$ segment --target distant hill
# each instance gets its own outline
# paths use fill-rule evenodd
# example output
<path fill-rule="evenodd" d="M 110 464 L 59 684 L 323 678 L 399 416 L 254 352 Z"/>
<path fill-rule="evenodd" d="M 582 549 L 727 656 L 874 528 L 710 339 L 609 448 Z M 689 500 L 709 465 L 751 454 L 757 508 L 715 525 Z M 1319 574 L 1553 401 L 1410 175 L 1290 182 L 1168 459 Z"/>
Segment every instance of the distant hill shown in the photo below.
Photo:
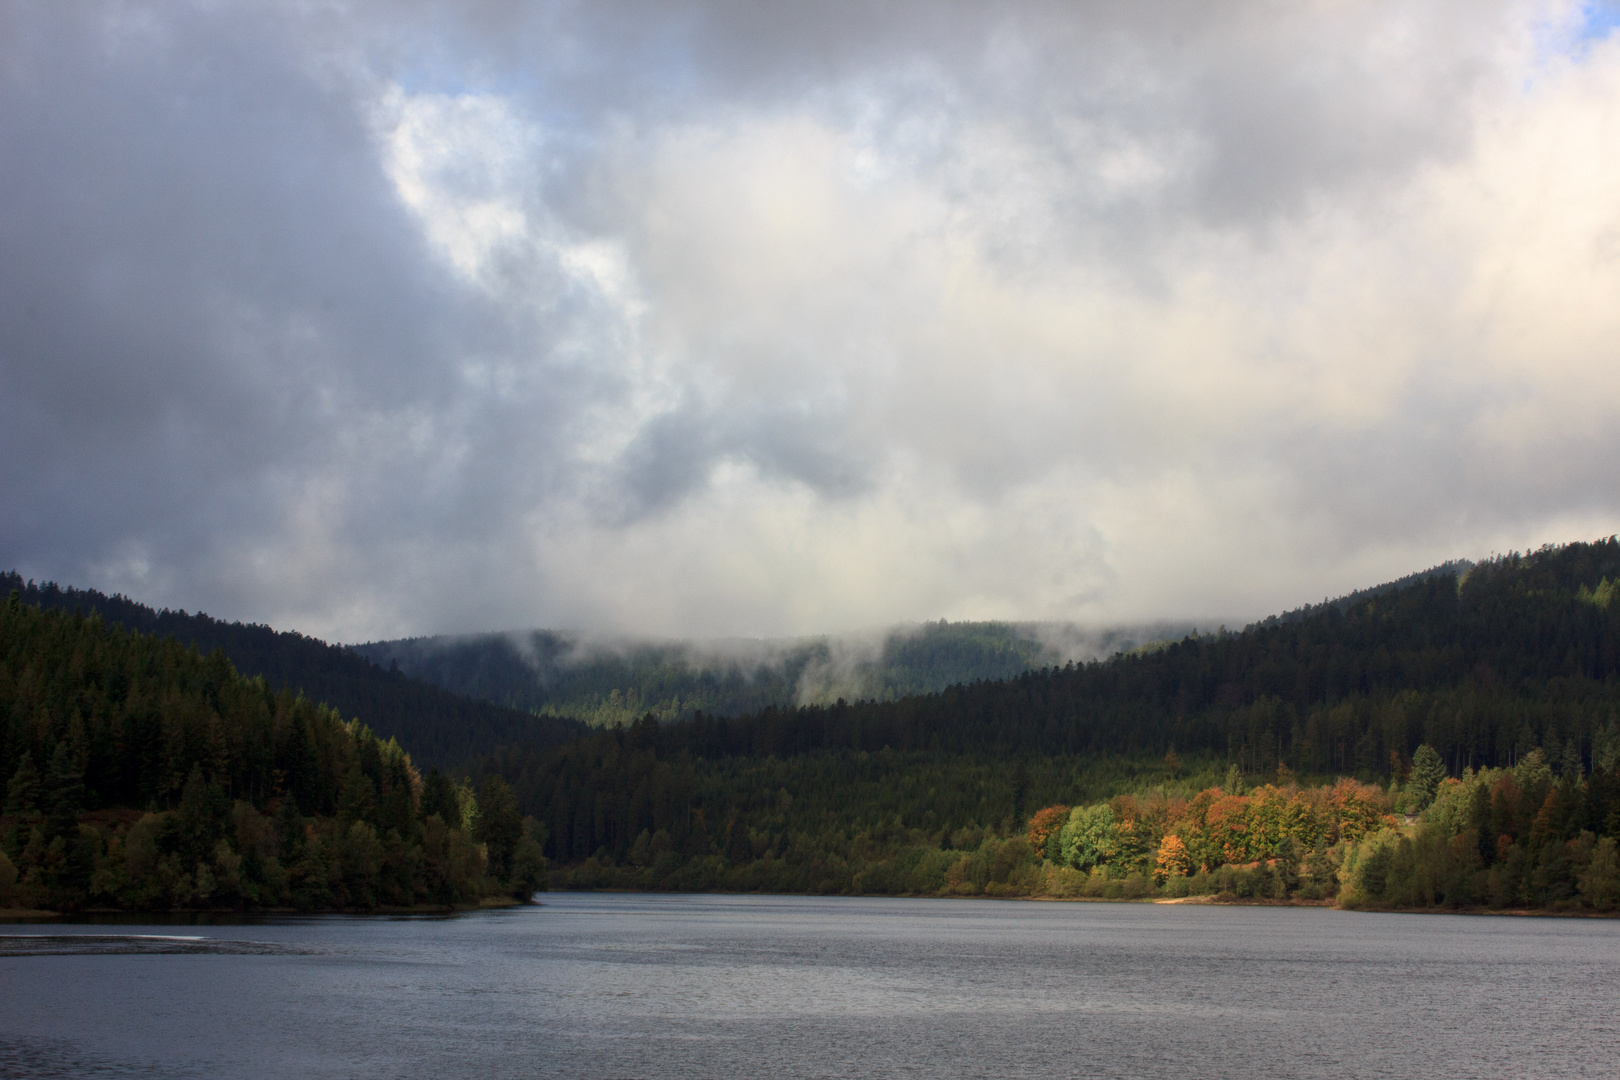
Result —
<path fill-rule="evenodd" d="M 1178 640 L 1195 628 L 1182 622 L 1092 632 L 1064 624 L 941 621 L 893 628 L 880 634 L 769 640 L 673 641 L 595 641 L 551 631 L 416 638 L 356 645 L 355 652 L 452 691 L 528 711 L 571 716 L 603 728 L 633 723 L 647 714 L 666 722 L 696 714 L 736 716 L 767 708 L 846 701 L 888 701 L 979 681 L 1008 679 L 1045 666 L 1127 652 L 1153 641 Z"/>
<path fill-rule="evenodd" d="M 582 723 L 559 716 L 541 717 L 452 693 L 402 672 L 382 667 L 355 651 L 294 632 L 278 632 L 268 626 L 216 620 L 204 614 L 155 609 L 122 596 L 23 580 L 16 572 L 0 573 L 0 599 L 15 590 L 23 603 L 53 610 L 99 612 L 106 621 L 141 633 L 174 638 L 206 654 L 220 648 L 239 672 L 248 677 L 263 676 L 273 690 L 284 686 L 336 708 L 345 718 L 358 718 L 385 739 L 394 738 L 423 766 L 453 767 L 470 757 L 518 742 L 548 747 L 574 738 L 586 730 Z"/>

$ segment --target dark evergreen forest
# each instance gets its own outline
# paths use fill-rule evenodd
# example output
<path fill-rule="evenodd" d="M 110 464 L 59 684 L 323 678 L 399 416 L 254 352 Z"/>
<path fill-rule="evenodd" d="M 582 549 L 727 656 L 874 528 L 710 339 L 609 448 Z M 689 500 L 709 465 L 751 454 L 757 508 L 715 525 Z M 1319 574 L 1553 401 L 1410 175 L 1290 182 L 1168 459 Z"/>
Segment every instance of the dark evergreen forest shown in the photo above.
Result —
<path fill-rule="evenodd" d="M 239 674 L 221 649 L 204 657 L 194 646 L 109 625 L 101 617 L 25 605 L 15 592 L 0 610 L 0 774 L 8 778 L 0 827 L 0 908 L 288 906 L 309 909 L 465 904 L 507 894 L 526 898 L 544 879 L 537 824 L 526 828 L 509 787 L 492 777 L 476 792 L 434 769 L 424 781 L 399 743 L 304 697 Z"/>
<path fill-rule="evenodd" d="M 477 754 L 521 742 L 547 746 L 569 741 L 586 730 L 578 721 L 556 716 L 540 716 L 453 694 L 424 681 L 381 666 L 352 650 L 294 632 L 278 632 L 267 626 L 220 621 L 200 613 L 154 609 L 119 595 L 24 581 L 14 572 L 0 573 L 0 597 L 15 590 L 24 604 L 68 612 L 99 613 L 107 621 L 144 634 L 174 638 L 207 654 L 220 649 L 240 673 L 263 677 L 272 688 L 285 687 L 331 706 L 347 717 L 356 717 L 384 737 L 397 739 L 424 766 L 452 767 Z"/>

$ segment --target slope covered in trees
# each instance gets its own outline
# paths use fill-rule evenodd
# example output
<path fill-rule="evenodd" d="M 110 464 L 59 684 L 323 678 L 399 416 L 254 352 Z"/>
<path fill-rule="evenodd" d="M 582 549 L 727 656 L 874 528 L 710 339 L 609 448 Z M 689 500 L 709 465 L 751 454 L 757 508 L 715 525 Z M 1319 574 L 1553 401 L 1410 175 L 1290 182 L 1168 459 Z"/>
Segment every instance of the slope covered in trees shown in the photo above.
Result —
<path fill-rule="evenodd" d="M 955 684 L 1011 678 L 1074 655 L 1105 656 L 1189 631 L 1184 623 L 1088 632 L 1056 624 L 942 621 L 892 629 L 873 641 L 856 636 L 767 641 L 593 643 L 550 631 L 408 639 L 370 643 L 354 648 L 379 664 L 392 665 L 453 692 L 531 711 L 578 717 L 598 727 L 623 726 L 650 714 L 664 722 L 691 717 L 695 712 L 735 717 L 768 708 L 845 700 L 890 700 L 938 691 Z"/>
<path fill-rule="evenodd" d="M 424 782 L 400 745 L 318 703 L 238 674 L 222 650 L 204 656 L 179 642 L 111 627 L 101 618 L 23 605 L 14 592 L 0 611 L 0 776 L 8 777 L 0 826 L 0 905 L 67 910 L 82 907 L 256 906 L 317 908 L 466 903 L 506 892 L 525 896 L 539 884 L 545 867 L 534 835 L 526 831 L 509 789 L 496 778 L 477 793 L 455 787 L 436 769 Z"/>
<path fill-rule="evenodd" d="M 17 590 L 23 603 L 51 610 L 97 612 L 107 621 L 144 634 L 170 636 L 207 654 L 220 648 L 240 673 L 263 677 L 272 689 L 286 687 L 325 703 L 406 746 L 422 764 L 449 768 L 471 756 L 523 741 L 547 746 L 575 739 L 586 729 L 576 721 L 557 716 L 541 717 L 460 696 L 400 672 L 381 667 L 352 650 L 293 632 L 278 632 L 267 626 L 218 621 L 206 615 L 154 609 L 121 596 L 23 581 L 15 572 L 0 573 L 0 597 Z"/>
<path fill-rule="evenodd" d="M 1611 539 L 1495 559 L 1457 573 L 1431 573 L 1344 604 L 1326 604 L 1228 633 L 1190 637 L 1163 648 L 891 701 L 763 710 L 737 719 L 702 716 L 666 726 L 648 722 L 550 750 L 516 747 L 486 759 L 477 768 L 509 778 L 525 808 L 548 824 L 551 855 L 591 882 L 629 873 L 638 882 L 745 884 L 748 866 L 776 859 L 769 877 L 808 888 L 854 889 L 862 868 L 887 863 L 901 851 L 955 849 L 959 835 L 1020 843 L 1029 814 L 1042 806 L 1091 804 L 1125 790 L 1190 803 L 1234 766 L 1239 784 L 1294 774 L 1331 786 L 1339 775 L 1384 788 L 1404 776 L 1420 744 L 1433 748 L 1443 774 L 1459 777 L 1518 765 L 1538 748 L 1560 774 L 1592 778 L 1620 707 L 1620 544 Z"/>

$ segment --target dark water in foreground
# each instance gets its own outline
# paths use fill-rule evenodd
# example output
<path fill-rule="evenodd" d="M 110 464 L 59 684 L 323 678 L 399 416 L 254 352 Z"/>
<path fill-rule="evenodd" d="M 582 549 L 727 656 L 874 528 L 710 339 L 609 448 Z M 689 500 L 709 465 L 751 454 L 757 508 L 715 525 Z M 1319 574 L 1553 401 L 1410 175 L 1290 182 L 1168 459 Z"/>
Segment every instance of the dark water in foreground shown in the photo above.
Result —
<path fill-rule="evenodd" d="M 809 898 L 548 894 L 544 906 L 443 919 L 309 918 L 210 926 L 0 925 L 0 1076 L 215 1077 L 1002 1077 L 1610 1077 L 1620 1074 L 1620 922 L 1358 914 L 1316 909 Z"/>

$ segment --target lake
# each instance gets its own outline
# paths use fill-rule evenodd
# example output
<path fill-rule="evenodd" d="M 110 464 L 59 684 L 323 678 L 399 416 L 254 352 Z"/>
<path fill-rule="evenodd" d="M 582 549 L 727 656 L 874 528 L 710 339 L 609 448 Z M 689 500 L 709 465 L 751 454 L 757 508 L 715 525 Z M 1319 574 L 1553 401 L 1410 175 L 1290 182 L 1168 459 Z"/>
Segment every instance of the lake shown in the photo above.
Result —
<path fill-rule="evenodd" d="M 1620 921 L 1366 914 L 1309 908 L 684 895 L 546 894 L 542 905 L 445 918 L 319 917 L 203 922 L 0 925 L 0 1077 L 535 1077 L 626 1078 L 838 1077 L 1613 1077 L 1620 1059 Z"/>

